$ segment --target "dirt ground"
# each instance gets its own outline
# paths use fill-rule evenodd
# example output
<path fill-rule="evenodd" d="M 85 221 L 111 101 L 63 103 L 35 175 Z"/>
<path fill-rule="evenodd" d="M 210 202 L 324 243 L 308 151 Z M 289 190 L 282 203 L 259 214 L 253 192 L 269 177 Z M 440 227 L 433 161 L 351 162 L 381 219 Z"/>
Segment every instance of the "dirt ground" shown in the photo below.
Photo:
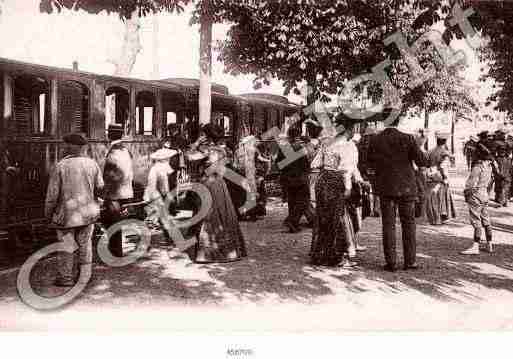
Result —
<path fill-rule="evenodd" d="M 380 220 L 376 218 L 365 219 L 360 242 L 369 249 L 359 254 L 359 266 L 352 270 L 317 267 L 307 264 L 312 231 L 306 228 L 299 234 L 286 234 L 281 224 L 286 214 L 286 207 L 276 199 L 269 203 L 266 219 L 253 223 L 242 223 L 249 254 L 248 258 L 232 264 L 198 265 L 164 247 L 153 248 L 146 258 L 126 267 L 113 268 L 100 264 L 94 266 L 92 279 L 83 293 L 63 309 L 46 313 L 34 310 L 21 303 L 16 290 L 16 269 L 0 272 L 0 329 L 19 330 L 65 330 L 161 329 L 190 332 L 278 331 L 299 332 L 309 331 L 450 330 L 513 330 L 513 313 L 508 308 L 513 299 L 513 211 L 509 208 L 493 208 L 492 212 L 498 228 L 495 232 L 496 253 L 469 257 L 457 254 L 472 242 L 472 232 L 461 193 L 464 177 L 460 174 L 452 180 L 459 217 L 449 224 L 441 226 L 418 225 L 418 262 L 422 267 L 416 271 L 384 272 Z M 55 277 L 55 260 L 49 259 L 33 271 L 34 287 L 46 296 L 55 295 L 57 291 L 49 288 Z M 402 260 L 400 244 L 397 249 Z"/>

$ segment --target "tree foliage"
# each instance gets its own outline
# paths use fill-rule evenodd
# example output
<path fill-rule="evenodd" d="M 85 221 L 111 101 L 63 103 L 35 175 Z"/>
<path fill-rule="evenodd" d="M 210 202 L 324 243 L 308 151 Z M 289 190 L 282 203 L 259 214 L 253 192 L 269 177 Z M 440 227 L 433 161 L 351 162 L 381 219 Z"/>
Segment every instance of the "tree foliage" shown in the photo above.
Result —
<path fill-rule="evenodd" d="M 178 13 L 183 12 L 184 8 L 192 0 L 40 0 L 40 12 L 51 13 L 55 11 L 59 12 L 63 9 L 74 10 L 83 10 L 92 14 L 98 14 L 103 11 L 110 13 L 118 14 L 122 20 L 129 19 L 135 11 L 140 16 L 145 16 L 152 13 L 156 13 L 161 11 L 176 12 Z"/>
<path fill-rule="evenodd" d="M 458 0 L 466 8 L 472 8 L 475 12 L 469 19 L 472 25 L 478 30 L 483 41 L 483 45 L 480 49 L 481 59 L 489 65 L 489 70 L 487 75 L 494 79 L 497 84 L 496 92 L 488 99 L 497 103 L 497 109 L 513 113 L 513 83 L 512 79 L 513 59 L 513 2 L 504 0 L 487 1 L 481 0 Z M 457 29 L 448 27 L 446 38 L 461 38 L 465 35 Z"/>
<path fill-rule="evenodd" d="M 410 45 L 414 42 L 434 24 L 444 19 L 451 11 L 451 2 L 441 0 L 382 0 L 370 1 L 358 0 L 336 1 L 291 0 L 287 1 L 262 1 L 251 4 L 233 5 L 230 16 L 233 23 L 228 33 L 227 39 L 220 44 L 220 60 L 225 64 L 225 71 L 233 75 L 244 74 L 254 74 L 257 88 L 275 78 L 282 80 L 285 86 L 285 95 L 293 91 L 298 95 L 304 81 L 315 85 L 318 98 L 322 94 L 337 94 L 343 92 L 345 82 L 369 71 L 385 59 L 391 60 L 391 65 L 386 69 L 393 85 L 399 91 L 404 107 L 421 105 L 430 111 L 448 109 L 460 104 L 472 102 L 456 79 L 460 66 L 446 66 L 432 44 L 427 43 L 415 54 L 422 68 L 432 67 L 435 76 L 411 90 L 411 68 L 408 61 L 409 55 L 399 51 L 395 44 L 385 45 L 385 39 L 398 31 L 402 33 Z M 377 102 L 382 96 L 382 91 L 378 85 L 369 83 L 368 90 Z"/>

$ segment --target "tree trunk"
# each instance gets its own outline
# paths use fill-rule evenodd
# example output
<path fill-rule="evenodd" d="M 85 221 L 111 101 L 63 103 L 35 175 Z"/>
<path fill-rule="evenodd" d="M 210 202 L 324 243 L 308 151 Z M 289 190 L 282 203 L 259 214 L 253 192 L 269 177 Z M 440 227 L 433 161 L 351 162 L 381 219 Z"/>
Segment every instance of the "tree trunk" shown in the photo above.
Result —
<path fill-rule="evenodd" d="M 455 131 L 456 113 L 453 113 L 452 117 L 451 118 L 451 152 L 453 156 L 455 153 L 455 146 L 454 142 L 455 138 L 454 139 Z"/>
<path fill-rule="evenodd" d="M 138 55 L 142 49 L 140 34 L 140 20 L 138 11 L 134 11 L 129 19 L 125 20 L 125 33 L 121 52 L 116 60 L 110 60 L 115 67 L 113 75 L 121 77 L 128 77 L 132 71 Z M 112 97 L 108 97 L 105 105 L 109 108 L 111 116 L 111 122 L 116 123 L 116 100 Z M 127 131 L 125 127 L 123 131 Z"/>
<path fill-rule="evenodd" d="M 425 150 L 428 151 L 429 149 L 429 114 L 427 110 L 425 110 L 424 113 L 424 128 L 425 136 L 427 136 L 427 139 L 425 143 Z"/>
<path fill-rule="evenodd" d="M 307 75 L 307 85 L 306 102 L 307 106 L 315 106 L 316 99 L 317 93 L 317 74 L 314 72 L 312 72 Z M 315 107 L 313 110 L 315 111 Z"/>
<path fill-rule="evenodd" d="M 211 85 L 212 63 L 212 31 L 213 23 L 211 7 L 211 1 L 208 0 L 203 3 L 202 13 L 200 21 L 200 78 L 199 101 L 199 121 L 200 125 L 211 123 Z"/>
<path fill-rule="evenodd" d="M 120 56 L 118 58 L 114 63 L 115 67 L 114 76 L 126 77 L 129 76 L 136 61 L 137 56 L 142 49 L 140 37 L 140 19 L 137 11 L 134 11 L 129 19 L 125 20 L 125 29 L 124 40 Z"/>

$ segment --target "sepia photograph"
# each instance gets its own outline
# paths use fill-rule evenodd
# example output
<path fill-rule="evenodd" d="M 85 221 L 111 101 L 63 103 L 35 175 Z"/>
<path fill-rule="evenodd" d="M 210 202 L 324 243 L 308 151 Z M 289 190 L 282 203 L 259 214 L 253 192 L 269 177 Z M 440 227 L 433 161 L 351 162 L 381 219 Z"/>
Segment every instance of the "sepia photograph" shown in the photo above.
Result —
<path fill-rule="evenodd" d="M 513 314 L 507 309 L 513 298 L 513 1 L 495 0 L 0 0 L 0 332 L 81 332 L 160 331 L 202 335 L 208 333 L 329 333 L 510 332 L 513 328 Z M 224 345 L 219 357 L 270 357 L 249 345 Z M 209 346 L 195 345 L 199 354 Z M 326 348 L 317 343 L 317 356 Z"/>

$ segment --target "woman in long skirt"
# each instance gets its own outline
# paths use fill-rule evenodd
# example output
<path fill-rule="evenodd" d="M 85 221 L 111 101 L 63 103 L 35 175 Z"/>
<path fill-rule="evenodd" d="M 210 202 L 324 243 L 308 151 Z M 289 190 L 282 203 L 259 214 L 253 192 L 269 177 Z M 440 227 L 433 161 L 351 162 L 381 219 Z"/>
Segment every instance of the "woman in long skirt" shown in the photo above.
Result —
<path fill-rule="evenodd" d="M 335 266 L 348 264 L 344 259 L 346 252 L 351 257 L 355 256 L 354 242 L 355 238 L 354 230 L 349 215 L 346 204 L 347 196 L 346 187 L 344 184 L 344 174 L 338 171 L 328 170 L 322 170 L 316 184 L 316 215 L 310 256 L 312 264 L 317 265 Z"/>
<path fill-rule="evenodd" d="M 317 265 L 351 267 L 357 264 L 351 260 L 356 257 L 356 237 L 348 208 L 348 202 L 351 192 L 352 180 L 355 170 L 353 146 L 347 139 L 352 137 L 351 131 L 346 131 L 342 135 L 335 137 L 329 145 L 323 143 L 312 164 L 312 167 L 322 169 L 315 186 L 316 200 L 316 211 L 310 257 L 312 264 Z"/>
<path fill-rule="evenodd" d="M 429 223 L 433 225 L 439 225 L 443 224 L 456 216 L 455 208 L 451 192 L 449 186 L 448 175 L 448 171 L 450 164 L 450 154 L 446 147 L 447 135 L 439 133 L 437 135 L 437 146 L 429 153 L 428 158 L 431 166 L 427 173 L 426 194 L 426 213 Z"/>
<path fill-rule="evenodd" d="M 197 227 L 197 235 L 198 241 L 191 255 L 193 260 L 198 263 L 216 263 L 236 261 L 247 256 L 246 248 L 243 235 L 238 222 L 237 213 L 233 204 L 225 181 L 223 177 L 224 163 L 226 156 L 224 149 L 216 143 L 222 137 L 221 130 L 215 125 L 205 125 L 202 130 L 203 134 L 193 147 L 205 156 L 205 162 L 200 181 L 209 191 L 212 198 L 212 203 L 205 217 Z"/>

